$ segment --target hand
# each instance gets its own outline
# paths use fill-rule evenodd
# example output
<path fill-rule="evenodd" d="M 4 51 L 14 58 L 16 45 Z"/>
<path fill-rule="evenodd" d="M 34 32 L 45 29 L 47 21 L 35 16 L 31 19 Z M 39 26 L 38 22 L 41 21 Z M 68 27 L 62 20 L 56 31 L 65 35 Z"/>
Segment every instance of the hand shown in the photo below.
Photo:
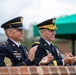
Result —
<path fill-rule="evenodd" d="M 67 64 L 74 64 L 72 63 L 76 62 L 76 57 L 75 57 L 70 53 L 68 54 L 66 54 L 64 59 L 64 63 Z"/>
<path fill-rule="evenodd" d="M 73 65 L 76 65 L 76 55 L 75 57 L 75 63 L 74 61 Z"/>
<path fill-rule="evenodd" d="M 31 61 L 33 61 L 35 56 L 35 53 L 37 49 L 38 45 L 33 47 L 32 47 L 29 52 L 28 57 L 30 60 Z"/>
<path fill-rule="evenodd" d="M 54 61 L 54 57 L 50 54 L 49 54 L 43 58 L 39 63 L 39 65 L 44 65 L 50 63 L 53 59 Z"/>

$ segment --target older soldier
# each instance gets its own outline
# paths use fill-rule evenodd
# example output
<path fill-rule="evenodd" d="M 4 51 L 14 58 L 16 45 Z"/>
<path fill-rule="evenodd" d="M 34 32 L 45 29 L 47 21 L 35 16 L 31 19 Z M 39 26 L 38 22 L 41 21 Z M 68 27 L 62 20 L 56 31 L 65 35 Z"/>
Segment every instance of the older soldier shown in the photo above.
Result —
<path fill-rule="evenodd" d="M 37 25 L 37 26 L 39 29 L 40 34 L 41 36 L 39 40 L 40 41 L 34 42 L 33 46 L 39 45 L 38 46 L 38 47 L 36 51 L 34 62 L 35 65 L 39 65 L 39 63 L 43 57 L 44 57 L 49 54 L 53 54 L 52 55 L 54 58 L 54 60 L 47 64 L 45 65 L 55 65 L 53 66 L 62 65 L 73 64 L 76 60 L 76 59 L 71 53 L 67 54 L 66 54 L 65 58 L 62 58 L 61 54 L 55 44 L 52 43 L 52 42 L 54 39 L 55 35 L 55 31 L 57 28 L 55 24 L 55 18 L 53 18 L 42 22 Z"/>
<path fill-rule="evenodd" d="M 8 38 L 6 42 L 5 42 L 0 45 L 0 66 L 18 66 L 27 65 L 25 66 L 33 65 L 33 62 L 32 62 L 34 58 L 35 53 L 37 46 L 32 48 L 32 50 L 31 48 L 28 56 L 27 50 L 28 49 L 19 42 L 22 40 L 23 40 L 24 33 L 23 29 L 24 30 L 22 21 L 23 19 L 23 17 L 17 17 L 13 19 L 8 21 L 0 26 L 3 28 L 4 28 L 5 33 Z M 43 59 L 40 61 L 40 65 L 42 63 L 46 64 L 44 63 L 50 62 L 48 60 L 52 61 L 51 60 L 49 57 L 51 56 L 49 55 L 47 56 Z"/>

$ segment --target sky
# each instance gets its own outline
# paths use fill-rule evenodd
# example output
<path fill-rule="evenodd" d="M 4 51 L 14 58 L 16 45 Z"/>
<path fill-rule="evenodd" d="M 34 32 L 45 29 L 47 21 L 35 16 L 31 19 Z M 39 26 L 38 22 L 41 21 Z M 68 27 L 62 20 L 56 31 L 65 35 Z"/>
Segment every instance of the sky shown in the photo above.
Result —
<path fill-rule="evenodd" d="M 74 14 L 76 14 L 76 0 L 0 0 L 0 25 L 1 25 L 7 21 L 11 19 L 16 17 L 21 16 L 23 17 L 23 24 L 26 29 L 30 28 L 30 25 L 34 23 L 39 23 L 45 20 L 55 17 L 57 18 L 57 17 L 69 15 Z M 0 29 L 0 33 L 4 33 L 4 31 L 1 27 Z"/>

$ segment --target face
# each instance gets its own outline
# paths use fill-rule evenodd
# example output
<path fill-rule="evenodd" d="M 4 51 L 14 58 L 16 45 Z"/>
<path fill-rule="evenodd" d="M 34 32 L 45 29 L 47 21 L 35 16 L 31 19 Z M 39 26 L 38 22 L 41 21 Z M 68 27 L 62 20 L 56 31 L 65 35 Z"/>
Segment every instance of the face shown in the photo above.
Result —
<path fill-rule="evenodd" d="M 50 42 L 54 40 L 55 36 L 55 30 L 42 29 L 41 36 L 46 40 Z"/>
<path fill-rule="evenodd" d="M 8 34 L 9 38 L 10 38 L 15 41 L 17 42 L 21 42 L 19 41 L 23 40 L 24 32 L 23 30 L 19 30 L 14 28 L 10 28 L 12 29 L 9 29 Z"/>

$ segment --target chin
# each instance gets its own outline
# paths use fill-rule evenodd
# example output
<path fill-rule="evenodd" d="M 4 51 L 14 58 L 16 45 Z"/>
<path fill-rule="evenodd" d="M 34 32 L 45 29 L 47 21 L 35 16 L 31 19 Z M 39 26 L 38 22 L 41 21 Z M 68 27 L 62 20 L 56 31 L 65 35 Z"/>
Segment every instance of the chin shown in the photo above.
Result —
<path fill-rule="evenodd" d="M 53 41 L 55 39 L 53 38 L 50 40 Z"/>
<path fill-rule="evenodd" d="M 20 38 L 20 40 L 23 40 L 23 38 Z"/>

